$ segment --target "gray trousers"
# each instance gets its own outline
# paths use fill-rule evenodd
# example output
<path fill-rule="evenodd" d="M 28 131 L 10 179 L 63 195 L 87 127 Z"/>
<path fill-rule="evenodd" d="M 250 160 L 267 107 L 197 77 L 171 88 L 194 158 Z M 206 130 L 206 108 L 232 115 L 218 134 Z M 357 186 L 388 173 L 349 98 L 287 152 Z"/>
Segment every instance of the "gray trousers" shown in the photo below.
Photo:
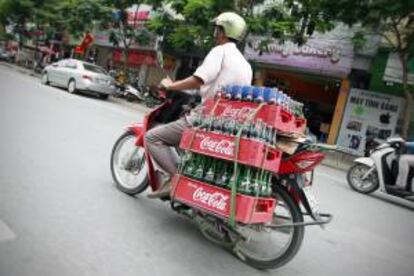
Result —
<path fill-rule="evenodd" d="M 157 126 L 152 129 L 146 133 L 145 137 L 145 141 L 147 149 L 155 162 L 156 169 L 168 174 L 171 177 L 176 171 L 178 167 L 179 162 L 179 158 L 176 152 L 172 147 L 176 147 L 179 145 L 184 129 L 190 125 L 184 117 L 176 121 L 163 125 Z"/>
<path fill-rule="evenodd" d="M 396 186 L 402 188 L 406 189 L 407 180 L 410 166 L 413 167 L 414 167 L 414 155 L 402 155 L 400 156 L 399 165 L 399 171 L 398 176 L 396 182 Z"/>

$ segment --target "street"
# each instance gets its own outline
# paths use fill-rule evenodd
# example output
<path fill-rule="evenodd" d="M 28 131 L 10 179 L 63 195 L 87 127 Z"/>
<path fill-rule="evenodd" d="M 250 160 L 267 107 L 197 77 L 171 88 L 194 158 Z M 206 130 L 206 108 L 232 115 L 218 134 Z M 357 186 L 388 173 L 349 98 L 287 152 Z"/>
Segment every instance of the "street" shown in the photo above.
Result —
<path fill-rule="evenodd" d="M 19 73 L 0 64 L 0 123 L 1 129 L 0 162 L 0 276 L 15 276 L 124 275 L 201 275 L 310 275 L 314 276 L 331 275 L 384 275 L 407 276 L 414 274 L 414 208 L 394 203 L 377 196 L 365 196 L 352 191 L 347 185 L 345 172 L 322 166 L 317 169 L 314 184 L 314 191 L 323 211 L 334 214 L 334 220 L 323 230 L 315 225 L 306 229 L 304 242 L 297 256 L 283 268 L 271 271 L 258 271 L 247 266 L 231 254 L 204 239 L 192 223 L 174 213 L 165 202 L 148 199 L 145 194 L 134 197 L 127 196 L 116 189 L 111 177 L 109 165 L 110 153 L 114 142 L 128 124 L 142 120 L 143 113 L 116 103 L 82 95 L 72 95 L 61 89 L 41 85 L 37 78 Z"/>

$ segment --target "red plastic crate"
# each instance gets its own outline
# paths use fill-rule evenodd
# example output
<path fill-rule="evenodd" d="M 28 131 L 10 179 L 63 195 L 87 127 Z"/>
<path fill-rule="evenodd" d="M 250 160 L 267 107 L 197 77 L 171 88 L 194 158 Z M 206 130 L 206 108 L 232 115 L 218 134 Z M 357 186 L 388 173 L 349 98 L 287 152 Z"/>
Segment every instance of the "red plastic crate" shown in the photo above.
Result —
<path fill-rule="evenodd" d="M 307 125 L 307 120 L 305 118 L 301 117 L 295 117 L 293 124 L 292 131 L 292 132 L 297 133 L 304 133 Z"/>
<path fill-rule="evenodd" d="M 234 161 L 236 152 L 235 143 L 236 138 L 233 136 L 189 128 L 187 128 L 183 133 L 180 144 L 181 149 L 187 150 L 209 156 L 230 161 Z M 278 149 L 268 146 L 259 141 L 241 138 L 239 146 L 238 162 L 242 164 L 259 168 L 276 173 L 279 171 L 282 155 L 282 151 Z"/>
<path fill-rule="evenodd" d="M 217 99 L 210 98 L 204 102 L 203 114 L 231 118 L 243 122 L 257 109 L 259 105 L 258 103 L 229 100 L 221 98 Z M 272 105 L 266 104 L 260 109 L 252 120 L 254 122 L 260 119 L 264 122 L 280 131 L 287 132 L 297 132 L 299 129 L 295 127 L 295 116 L 277 105 Z M 215 106 L 214 114 L 211 113 Z M 221 101 L 216 105 L 217 101 Z"/>
<path fill-rule="evenodd" d="M 230 214 L 231 195 L 231 191 L 195 180 L 189 178 L 181 175 L 175 175 L 172 181 L 173 185 L 171 195 L 172 200 L 184 203 L 190 206 L 199 208 L 203 210 L 221 217 L 229 218 Z M 236 204 L 235 208 L 236 212 L 235 217 L 235 221 L 247 224 L 272 222 L 273 214 L 276 204 L 276 200 L 272 198 L 255 197 L 241 194 L 236 194 Z"/>

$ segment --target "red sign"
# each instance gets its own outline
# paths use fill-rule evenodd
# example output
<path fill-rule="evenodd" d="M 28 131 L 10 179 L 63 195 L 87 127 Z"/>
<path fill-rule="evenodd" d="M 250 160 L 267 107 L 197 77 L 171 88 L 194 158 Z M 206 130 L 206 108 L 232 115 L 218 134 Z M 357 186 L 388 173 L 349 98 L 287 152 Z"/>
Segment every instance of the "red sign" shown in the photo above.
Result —
<path fill-rule="evenodd" d="M 85 35 L 81 43 L 75 49 L 75 53 L 79 54 L 83 54 L 88 47 L 93 43 L 94 39 L 94 37 L 90 34 L 89 33 Z"/>
<path fill-rule="evenodd" d="M 75 49 L 75 53 L 78 54 L 83 54 L 84 53 L 84 49 L 80 46 L 76 46 Z"/>
<path fill-rule="evenodd" d="M 145 21 L 149 19 L 150 11 L 140 11 L 136 12 L 128 12 L 127 14 L 127 18 L 128 24 L 134 25 L 134 24 L 139 22 L 140 21 Z"/>
<path fill-rule="evenodd" d="M 144 65 L 155 66 L 157 65 L 156 58 L 156 53 L 151 51 L 152 52 L 146 51 L 130 50 L 128 55 L 128 59 L 127 64 L 130 66 L 135 66 Z M 114 49 L 113 54 L 113 61 L 116 62 L 122 62 L 123 60 L 123 54 L 121 49 Z M 164 69 L 167 70 L 173 70 L 175 66 L 175 62 L 174 59 L 166 57 L 165 62 Z"/>
<path fill-rule="evenodd" d="M 155 65 L 156 58 L 154 53 L 135 51 L 130 51 L 128 55 L 128 59 L 127 63 L 130 65 L 140 65 L 144 64 L 151 65 Z M 114 62 L 121 62 L 123 59 L 122 55 L 123 55 L 122 51 L 119 49 L 115 49 L 113 53 L 113 58 Z"/>

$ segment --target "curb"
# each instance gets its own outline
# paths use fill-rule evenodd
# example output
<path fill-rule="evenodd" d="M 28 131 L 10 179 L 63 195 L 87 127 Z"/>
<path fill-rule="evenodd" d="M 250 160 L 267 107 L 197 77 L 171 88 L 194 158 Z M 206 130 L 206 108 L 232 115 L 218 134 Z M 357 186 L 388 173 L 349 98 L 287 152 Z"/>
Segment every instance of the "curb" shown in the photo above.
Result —
<path fill-rule="evenodd" d="M 34 77 L 39 78 L 40 78 L 41 75 L 38 73 L 32 72 L 34 71 L 23 67 L 21 67 L 17 65 L 5 62 L 1 61 L 3 62 L 0 62 L 0 65 L 10 68 L 20 73 Z"/>

